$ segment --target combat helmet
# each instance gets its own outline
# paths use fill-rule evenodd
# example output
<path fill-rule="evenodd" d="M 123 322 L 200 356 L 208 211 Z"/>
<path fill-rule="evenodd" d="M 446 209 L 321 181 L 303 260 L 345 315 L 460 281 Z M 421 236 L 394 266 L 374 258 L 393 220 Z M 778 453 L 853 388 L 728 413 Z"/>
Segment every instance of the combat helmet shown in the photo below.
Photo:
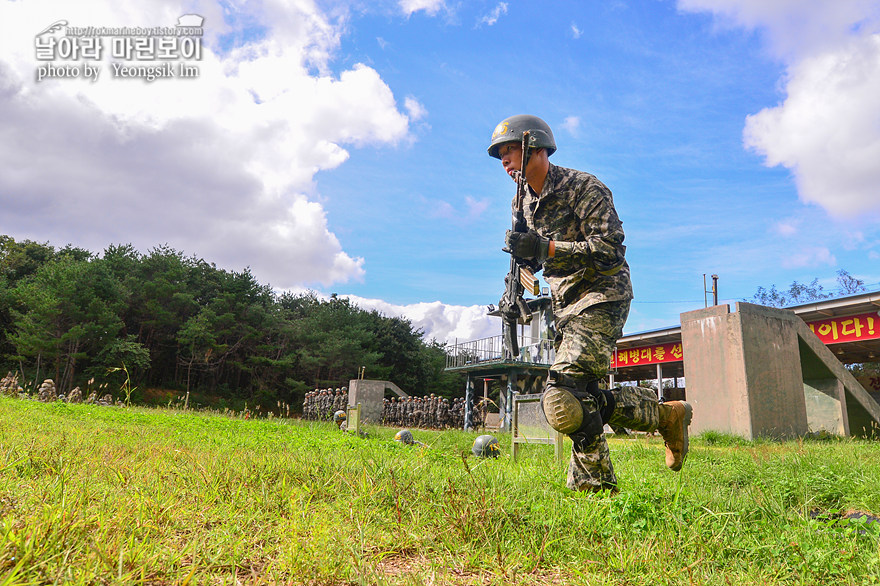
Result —
<path fill-rule="evenodd" d="M 415 443 L 414 437 L 411 432 L 407 429 L 403 429 L 395 433 L 394 440 L 402 443 L 407 445 L 411 445 Z"/>
<path fill-rule="evenodd" d="M 342 423 L 346 421 L 347 417 L 346 413 L 342 410 L 337 410 L 333 415 L 333 421 L 338 427 Z"/>
<path fill-rule="evenodd" d="M 545 148 L 549 157 L 556 151 L 556 143 L 549 125 L 539 117 L 530 115 L 515 115 L 504 120 L 495 127 L 488 150 L 490 156 L 500 159 L 498 152 L 499 146 L 504 143 L 522 140 L 524 131 L 529 131 L 529 146 L 534 149 Z"/>
<path fill-rule="evenodd" d="M 496 458 L 501 454 L 501 449 L 498 441 L 493 435 L 481 435 L 475 439 L 471 452 L 476 456 L 484 458 L 489 457 Z"/>

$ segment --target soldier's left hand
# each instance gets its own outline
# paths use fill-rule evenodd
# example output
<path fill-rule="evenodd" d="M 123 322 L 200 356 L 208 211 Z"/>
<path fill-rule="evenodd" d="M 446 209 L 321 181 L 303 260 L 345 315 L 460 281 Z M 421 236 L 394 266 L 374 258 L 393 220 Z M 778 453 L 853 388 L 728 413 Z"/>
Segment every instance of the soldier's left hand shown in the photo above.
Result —
<path fill-rule="evenodd" d="M 542 237 L 534 230 L 530 230 L 526 233 L 507 230 L 505 238 L 505 246 L 504 251 L 510 253 L 516 257 L 527 260 L 536 260 L 541 263 L 548 258 L 549 252 L 550 239 Z"/>

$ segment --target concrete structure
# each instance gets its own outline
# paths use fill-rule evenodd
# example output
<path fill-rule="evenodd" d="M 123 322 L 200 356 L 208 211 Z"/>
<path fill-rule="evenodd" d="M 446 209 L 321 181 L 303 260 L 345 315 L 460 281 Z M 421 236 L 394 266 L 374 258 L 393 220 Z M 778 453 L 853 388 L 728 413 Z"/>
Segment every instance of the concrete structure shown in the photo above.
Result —
<path fill-rule="evenodd" d="M 880 292 L 869 292 L 838 298 L 819 301 L 787 308 L 807 324 L 834 353 L 842 364 L 877 362 L 880 358 Z M 612 364 L 612 374 L 616 382 L 656 379 L 660 384 L 664 379 L 676 379 L 684 376 L 684 355 L 681 348 L 681 327 L 677 325 L 671 327 L 625 335 L 619 339 Z M 863 385 L 876 399 L 880 401 L 880 377 Z M 676 395 L 667 398 L 682 398 Z"/>
<path fill-rule="evenodd" d="M 609 385 L 654 379 L 665 400 L 685 399 L 695 404 L 692 432 L 719 431 L 747 437 L 791 437 L 824 430 L 839 435 L 873 435 L 874 426 L 880 421 L 880 377 L 868 378 L 863 385 L 849 374 L 843 364 L 880 361 L 880 293 L 872 292 L 805 304 L 781 310 L 740 302 L 733 314 L 726 305 L 681 314 L 682 325 L 624 336 L 618 340 L 609 374 Z M 500 336 L 455 344 L 447 358 L 447 370 L 467 373 L 465 396 L 471 404 L 479 378 L 505 381 L 508 390 L 500 395 L 501 429 L 509 432 L 512 422 L 511 406 L 515 394 L 539 393 L 554 358 L 552 316 L 546 299 L 527 301 L 537 314 L 540 336 L 527 338 L 524 324 L 520 330 L 520 355 L 513 360 L 503 359 Z"/>
<path fill-rule="evenodd" d="M 348 404 L 350 408 L 361 404 L 361 422 L 377 424 L 381 424 L 384 407 L 384 399 L 386 388 L 401 397 L 409 396 L 393 383 L 389 381 L 383 381 L 359 379 L 349 381 Z"/>
<path fill-rule="evenodd" d="M 757 437 L 789 438 L 822 431 L 840 435 L 872 436 L 879 433 L 880 407 L 795 312 L 738 302 L 734 313 L 725 304 L 682 314 L 681 336 L 688 401 L 695 407 L 691 432 L 716 431 L 735 434 L 750 439 Z"/>

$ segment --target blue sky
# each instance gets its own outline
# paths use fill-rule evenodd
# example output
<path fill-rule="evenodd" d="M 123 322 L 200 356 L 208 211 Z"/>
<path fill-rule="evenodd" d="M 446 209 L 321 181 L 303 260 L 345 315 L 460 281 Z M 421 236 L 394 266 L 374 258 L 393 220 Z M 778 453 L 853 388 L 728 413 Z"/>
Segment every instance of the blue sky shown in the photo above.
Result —
<path fill-rule="evenodd" d="M 234 271 L 248 266 L 262 282 L 284 289 L 346 294 L 365 306 L 408 317 L 432 337 L 446 339 L 488 336 L 501 326 L 481 314 L 500 297 L 509 258 L 500 251 L 514 185 L 485 151 L 494 125 L 511 114 L 530 113 L 543 117 L 554 130 L 558 148 L 550 162 L 592 172 L 610 187 L 625 228 L 635 296 L 627 333 L 677 325 L 679 312 L 703 307 L 703 274 L 718 274 L 721 301 L 749 299 L 759 287 L 819 280 L 830 291 L 840 268 L 879 288 L 880 132 L 880 1 L 663 0 L 541 3 L 423 0 L 356 2 L 267 1 L 240 5 L 226 2 L 97 3 L 84 11 L 59 2 L 0 2 L 0 120 L 3 138 L 0 158 L 0 232 L 62 246 L 69 242 L 98 252 L 111 243 L 130 242 L 143 251 L 163 242 Z M 34 35 L 59 18 L 73 25 L 140 26 L 173 24 L 185 12 L 205 16 L 205 51 L 198 79 L 135 80 L 112 78 L 108 58 L 97 82 L 75 79 L 35 81 Z"/>

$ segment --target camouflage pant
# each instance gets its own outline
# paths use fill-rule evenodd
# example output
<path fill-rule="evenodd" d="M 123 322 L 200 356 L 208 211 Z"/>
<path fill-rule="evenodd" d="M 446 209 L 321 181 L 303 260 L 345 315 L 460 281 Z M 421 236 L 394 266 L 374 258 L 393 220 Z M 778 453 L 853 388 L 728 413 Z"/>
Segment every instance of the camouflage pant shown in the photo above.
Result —
<path fill-rule="evenodd" d="M 594 437 L 572 438 L 573 442 L 572 454 L 568 470 L 567 485 L 571 490 L 589 490 L 616 489 L 617 481 L 611 460 L 608 446 L 604 433 Z M 616 402 L 616 407 L 608 423 L 613 426 L 618 426 L 639 431 L 651 432 L 657 429 L 659 422 L 659 404 L 655 391 L 641 387 L 618 387 L 611 390 Z M 586 402 L 585 408 L 597 409 L 595 400 L 591 396 Z"/>
<path fill-rule="evenodd" d="M 620 336 L 629 312 L 629 301 L 602 303 L 593 306 L 576 316 L 571 317 L 560 326 L 554 341 L 556 356 L 551 370 L 580 378 L 604 379 L 609 371 L 612 352 Z"/>
<path fill-rule="evenodd" d="M 570 319 L 561 326 L 555 340 L 556 358 L 551 369 L 581 379 L 604 379 L 607 375 L 614 346 L 622 334 L 622 329 L 629 311 L 629 301 L 598 304 Z M 571 490 L 589 490 L 616 489 L 617 482 L 604 433 L 594 437 L 586 437 L 581 434 L 574 434 L 572 454 L 568 472 L 567 485 Z M 609 424 L 639 431 L 656 431 L 659 421 L 659 405 L 656 394 L 653 390 L 637 387 L 620 387 L 611 390 L 616 402 L 615 410 L 610 419 Z M 599 408 L 593 396 L 582 401 L 583 407 L 593 413 Z"/>

